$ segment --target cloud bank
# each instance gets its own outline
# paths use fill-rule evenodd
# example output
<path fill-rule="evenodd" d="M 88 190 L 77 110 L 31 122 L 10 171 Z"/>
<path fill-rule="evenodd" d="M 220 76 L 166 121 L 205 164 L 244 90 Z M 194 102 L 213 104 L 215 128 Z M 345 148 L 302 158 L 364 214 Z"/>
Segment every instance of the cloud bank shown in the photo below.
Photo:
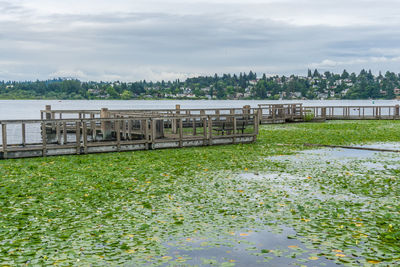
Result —
<path fill-rule="evenodd" d="M 398 46 L 400 35 L 400 2 L 388 0 L 378 2 L 368 1 L 321 1 L 303 0 L 251 0 L 245 4 L 241 1 L 166 1 L 88 0 L 83 3 L 79 1 L 19 0 L 13 1 L 0 1 L 0 80 L 31 80 L 58 77 L 74 77 L 84 80 L 114 80 L 131 81 L 144 79 L 149 80 L 166 80 L 181 79 L 197 75 L 211 75 L 215 73 L 237 73 L 252 70 L 258 73 L 277 74 L 305 74 L 308 68 L 335 71 L 358 71 L 362 68 L 400 72 L 400 50 Z"/>

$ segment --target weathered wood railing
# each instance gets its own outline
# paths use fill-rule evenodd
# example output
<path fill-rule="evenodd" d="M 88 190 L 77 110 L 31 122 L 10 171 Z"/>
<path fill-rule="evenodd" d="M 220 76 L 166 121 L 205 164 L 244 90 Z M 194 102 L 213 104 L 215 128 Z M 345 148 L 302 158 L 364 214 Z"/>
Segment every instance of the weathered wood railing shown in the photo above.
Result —
<path fill-rule="evenodd" d="M 398 104 L 394 106 L 307 106 L 303 107 L 305 111 L 310 112 L 317 118 L 323 118 L 329 120 L 360 120 L 383 119 L 389 119 L 391 120 L 396 119 L 400 119 L 400 109 Z"/>
<path fill-rule="evenodd" d="M 119 114 L 118 118 L 96 118 L 62 119 L 24 120 L 8 120 L 0 121 L 1 129 L 1 137 L 0 158 L 13 158 L 91 153 L 153 149 L 240 143 L 255 142 L 258 131 L 258 116 L 256 112 L 245 116 L 241 114 L 208 115 L 164 114 Z"/>
<path fill-rule="evenodd" d="M 176 109 L 120 109 L 110 110 L 105 108 L 100 110 L 52 110 L 50 105 L 47 105 L 45 110 L 40 111 L 41 115 L 41 119 L 52 119 L 75 118 L 79 119 L 92 118 L 98 118 L 102 117 L 102 112 L 107 112 L 107 116 L 111 117 L 115 117 L 121 114 L 148 114 L 187 115 L 224 115 L 231 114 L 229 115 L 240 114 L 254 114 L 255 108 L 250 108 L 250 106 L 245 106 L 242 108 L 217 108 L 195 109 L 181 109 L 180 105 L 176 105 Z"/>
<path fill-rule="evenodd" d="M 110 110 L 105 108 L 100 110 L 52 110 L 50 106 L 46 106 L 46 110 L 41 110 L 41 118 L 45 119 L 80 118 L 78 119 L 87 118 L 116 118 L 122 115 L 139 115 L 143 114 L 148 115 L 160 114 L 175 115 L 224 115 L 230 114 L 231 115 L 239 114 L 246 115 L 253 115 L 258 112 L 261 123 L 279 123 L 287 121 L 303 120 L 303 111 L 302 104 L 260 104 L 258 108 L 252 108 L 249 106 L 245 106 L 241 108 L 219 108 L 197 109 L 182 109 L 177 104 L 175 109 L 144 109 L 140 110 L 134 109 L 126 110 Z"/>

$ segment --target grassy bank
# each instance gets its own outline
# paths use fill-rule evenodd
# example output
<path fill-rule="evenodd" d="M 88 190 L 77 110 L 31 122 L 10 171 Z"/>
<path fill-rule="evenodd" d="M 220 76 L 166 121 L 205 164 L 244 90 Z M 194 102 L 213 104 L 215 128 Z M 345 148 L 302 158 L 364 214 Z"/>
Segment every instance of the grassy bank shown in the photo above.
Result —
<path fill-rule="evenodd" d="M 381 173 L 366 172 L 357 166 L 321 166 L 315 169 L 280 161 L 268 160 L 271 156 L 289 155 L 305 148 L 301 144 L 312 143 L 339 145 L 344 144 L 375 142 L 400 142 L 400 121 L 346 121 L 315 124 L 310 123 L 261 126 L 258 142 L 252 144 L 134 152 L 0 161 L 0 264 L 11 265 L 27 263 L 32 265 L 45 264 L 74 265 L 140 263 L 164 263 L 172 260 L 165 247 L 166 241 L 180 239 L 191 240 L 202 235 L 218 241 L 218 235 L 229 235 L 245 229 L 259 229 L 264 226 L 285 225 L 292 227 L 299 233 L 298 239 L 320 248 L 323 256 L 351 264 L 359 260 L 366 264 L 385 262 L 389 263 L 398 262 L 400 237 L 399 196 L 398 172 L 390 168 Z M 350 193 L 358 197 L 369 197 L 364 203 L 317 199 L 311 201 L 306 197 L 310 192 L 306 190 L 294 199 L 286 191 L 274 189 L 272 184 L 264 181 L 238 179 L 237 173 L 289 173 L 305 179 L 282 183 L 299 188 L 310 186 L 327 194 Z"/>

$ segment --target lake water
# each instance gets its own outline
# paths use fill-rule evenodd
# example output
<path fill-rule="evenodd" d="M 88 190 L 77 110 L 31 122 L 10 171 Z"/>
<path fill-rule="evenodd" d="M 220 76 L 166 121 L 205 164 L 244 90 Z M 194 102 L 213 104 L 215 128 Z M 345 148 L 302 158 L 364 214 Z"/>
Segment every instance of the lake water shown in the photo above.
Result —
<path fill-rule="evenodd" d="M 249 105 L 256 108 L 258 104 L 285 103 L 302 103 L 307 106 L 340 106 L 361 105 L 366 106 L 377 105 L 388 105 L 393 106 L 400 103 L 398 100 L 302 100 L 284 100 L 280 101 L 260 100 L 129 100 L 125 101 L 121 100 L 0 100 L 0 120 L 15 119 L 40 119 L 40 110 L 44 109 L 46 105 L 51 105 L 53 109 L 88 110 L 98 110 L 102 108 L 117 109 L 174 109 L 176 104 L 180 104 L 182 109 L 189 108 L 234 108 L 241 107 L 245 105 Z"/>

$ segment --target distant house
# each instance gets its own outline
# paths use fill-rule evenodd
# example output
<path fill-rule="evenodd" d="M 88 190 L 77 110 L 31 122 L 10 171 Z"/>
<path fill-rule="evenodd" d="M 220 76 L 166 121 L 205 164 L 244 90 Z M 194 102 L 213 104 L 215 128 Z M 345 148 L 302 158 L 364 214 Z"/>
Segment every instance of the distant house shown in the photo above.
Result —
<path fill-rule="evenodd" d="M 326 93 L 318 93 L 317 97 L 320 99 L 327 99 L 328 98 L 328 94 Z"/>
<path fill-rule="evenodd" d="M 235 97 L 238 98 L 239 98 L 243 97 L 243 93 L 236 93 Z"/>
<path fill-rule="evenodd" d="M 256 80 L 250 80 L 249 83 L 251 85 L 256 85 L 258 81 Z"/>
<path fill-rule="evenodd" d="M 300 93 L 302 92 L 294 92 L 293 91 L 292 96 L 296 98 L 300 98 L 302 94 Z"/>
<path fill-rule="evenodd" d="M 333 83 L 337 86 L 338 86 L 342 84 L 342 80 L 337 80 Z"/>
<path fill-rule="evenodd" d="M 394 94 L 396 95 L 400 95 L 400 88 L 394 88 Z"/>

